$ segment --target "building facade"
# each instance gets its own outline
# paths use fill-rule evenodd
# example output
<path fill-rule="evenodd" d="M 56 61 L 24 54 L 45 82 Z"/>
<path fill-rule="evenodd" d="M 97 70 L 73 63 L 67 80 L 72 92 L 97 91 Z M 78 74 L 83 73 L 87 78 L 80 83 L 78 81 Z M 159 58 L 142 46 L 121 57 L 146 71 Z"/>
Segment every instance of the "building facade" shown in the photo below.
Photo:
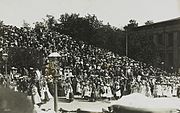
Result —
<path fill-rule="evenodd" d="M 176 19 L 169 20 L 160 22 L 142 26 L 137 27 L 132 31 L 136 33 L 136 34 L 140 34 L 144 33 L 145 35 L 150 36 L 152 37 L 153 41 L 157 48 L 157 59 L 154 63 L 154 65 L 168 71 L 173 71 L 180 72 L 180 18 L 176 18 Z"/>

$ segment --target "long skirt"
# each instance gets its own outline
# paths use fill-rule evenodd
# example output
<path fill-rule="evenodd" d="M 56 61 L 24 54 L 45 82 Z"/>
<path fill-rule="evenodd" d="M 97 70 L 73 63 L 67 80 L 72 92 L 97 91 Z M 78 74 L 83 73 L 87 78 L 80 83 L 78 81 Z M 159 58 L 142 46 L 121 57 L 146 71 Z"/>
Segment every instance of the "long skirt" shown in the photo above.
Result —
<path fill-rule="evenodd" d="M 109 88 L 108 86 L 107 91 L 106 97 L 109 98 L 113 97 L 113 96 L 110 86 Z"/>
<path fill-rule="evenodd" d="M 172 88 L 168 86 L 166 90 L 166 96 L 168 97 L 172 97 L 172 91 L 171 93 Z"/>
<path fill-rule="evenodd" d="M 84 97 L 91 97 L 91 91 L 87 90 L 85 90 L 84 95 Z"/>
<path fill-rule="evenodd" d="M 74 95 L 72 91 L 68 91 L 67 96 L 66 94 L 66 99 L 70 102 L 72 102 L 74 99 Z"/>
<path fill-rule="evenodd" d="M 163 90 L 161 85 L 157 85 L 157 96 L 162 96 L 163 94 Z"/>
<path fill-rule="evenodd" d="M 137 87 L 133 87 L 131 91 L 131 93 L 138 93 L 138 87 L 136 86 Z"/>
<path fill-rule="evenodd" d="M 119 91 L 116 91 L 116 95 L 117 97 L 121 97 L 121 90 L 117 90 Z"/>
<path fill-rule="evenodd" d="M 151 91 L 149 86 L 146 87 L 146 92 L 145 96 L 150 97 L 151 95 Z"/>
<path fill-rule="evenodd" d="M 72 91 L 68 91 L 66 95 L 66 99 L 70 99 L 74 97 L 73 94 L 73 92 Z"/>
<path fill-rule="evenodd" d="M 81 94 L 82 92 L 80 84 L 77 84 L 76 92 L 77 94 Z"/>
<path fill-rule="evenodd" d="M 177 90 L 176 86 L 173 86 L 172 93 L 173 96 L 177 96 Z"/>
<path fill-rule="evenodd" d="M 45 92 L 44 94 L 45 90 L 41 90 L 41 99 L 44 100 L 45 100 Z"/>
<path fill-rule="evenodd" d="M 38 93 L 36 93 L 36 94 L 32 96 L 33 100 L 34 105 L 35 104 L 37 104 L 41 103 L 41 99 Z"/>
<path fill-rule="evenodd" d="M 46 91 L 49 99 L 53 99 L 53 97 L 50 92 L 48 87 L 46 90 Z"/>

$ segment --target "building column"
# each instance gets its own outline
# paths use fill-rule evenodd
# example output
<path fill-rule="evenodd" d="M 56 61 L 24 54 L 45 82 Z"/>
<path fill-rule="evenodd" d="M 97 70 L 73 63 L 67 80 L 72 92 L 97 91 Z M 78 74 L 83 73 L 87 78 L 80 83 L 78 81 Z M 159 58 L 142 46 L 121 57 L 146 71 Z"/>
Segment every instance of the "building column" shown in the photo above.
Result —
<path fill-rule="evenodd" d="M 153 64 L 155 65 L 153 66 L 159 67 L 159 60 L 158 59 L 159 55 L 157 51 L 156 56 L 156 60 L 154 60 Z M 157 35 L 155 34 L 153 34 L 153 42 L 157 48 L 159 46 L 157 42 Z"/>
<path fill-rule="evenodd" d="M 165 32 L 164 35 L 164 68 L 162 68 L 166 71 L 167 71 L 168 63 L 168 54 L 167 50 L 168 38 L 168 33 Z"/>
<path fill-rule="evenodd" d="M 153 42 L 157 47 L 158 45 L 157 38 L 157 34 L 154 34 L 153 37 Z"/>
<path fill-rule="evenodd" d="M 174 67 L 174 71 L 178 71 L 178 32 L 174 32 L 173 35 L 173 61 Z"/>

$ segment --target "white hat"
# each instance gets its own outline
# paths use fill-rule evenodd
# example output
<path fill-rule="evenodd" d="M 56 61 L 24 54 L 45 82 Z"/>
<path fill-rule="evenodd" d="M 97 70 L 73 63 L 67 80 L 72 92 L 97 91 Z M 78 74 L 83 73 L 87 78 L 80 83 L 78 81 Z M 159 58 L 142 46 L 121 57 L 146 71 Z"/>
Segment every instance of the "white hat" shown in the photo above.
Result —
<path fill-rule="evenodd" d="M 18 68 L 13 67 L 10 69 L 15 70 Z"/>

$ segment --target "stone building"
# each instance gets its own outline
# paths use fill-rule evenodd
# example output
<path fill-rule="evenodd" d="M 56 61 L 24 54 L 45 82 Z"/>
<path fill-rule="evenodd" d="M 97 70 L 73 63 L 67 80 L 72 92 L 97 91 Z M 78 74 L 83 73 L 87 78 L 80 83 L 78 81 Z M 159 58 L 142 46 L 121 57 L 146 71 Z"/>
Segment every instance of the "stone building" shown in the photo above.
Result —
<path fill-rule="evenodd" d="M 178 18 L 177 18 L 169 20 L 156 23 L 151 24 L 149 25 L 145 25 L 137 27 L 132 31 L 136 33 L 136 34 L 143 33 L 147 36 L 147 35 L 151 37 L 152 37 L 153 41 L 157 48 L 157 60 L 153 63 L 158 67 L 160 67 L 168 71 L 176 71 L 180 72 L 180 17 Z"/>

